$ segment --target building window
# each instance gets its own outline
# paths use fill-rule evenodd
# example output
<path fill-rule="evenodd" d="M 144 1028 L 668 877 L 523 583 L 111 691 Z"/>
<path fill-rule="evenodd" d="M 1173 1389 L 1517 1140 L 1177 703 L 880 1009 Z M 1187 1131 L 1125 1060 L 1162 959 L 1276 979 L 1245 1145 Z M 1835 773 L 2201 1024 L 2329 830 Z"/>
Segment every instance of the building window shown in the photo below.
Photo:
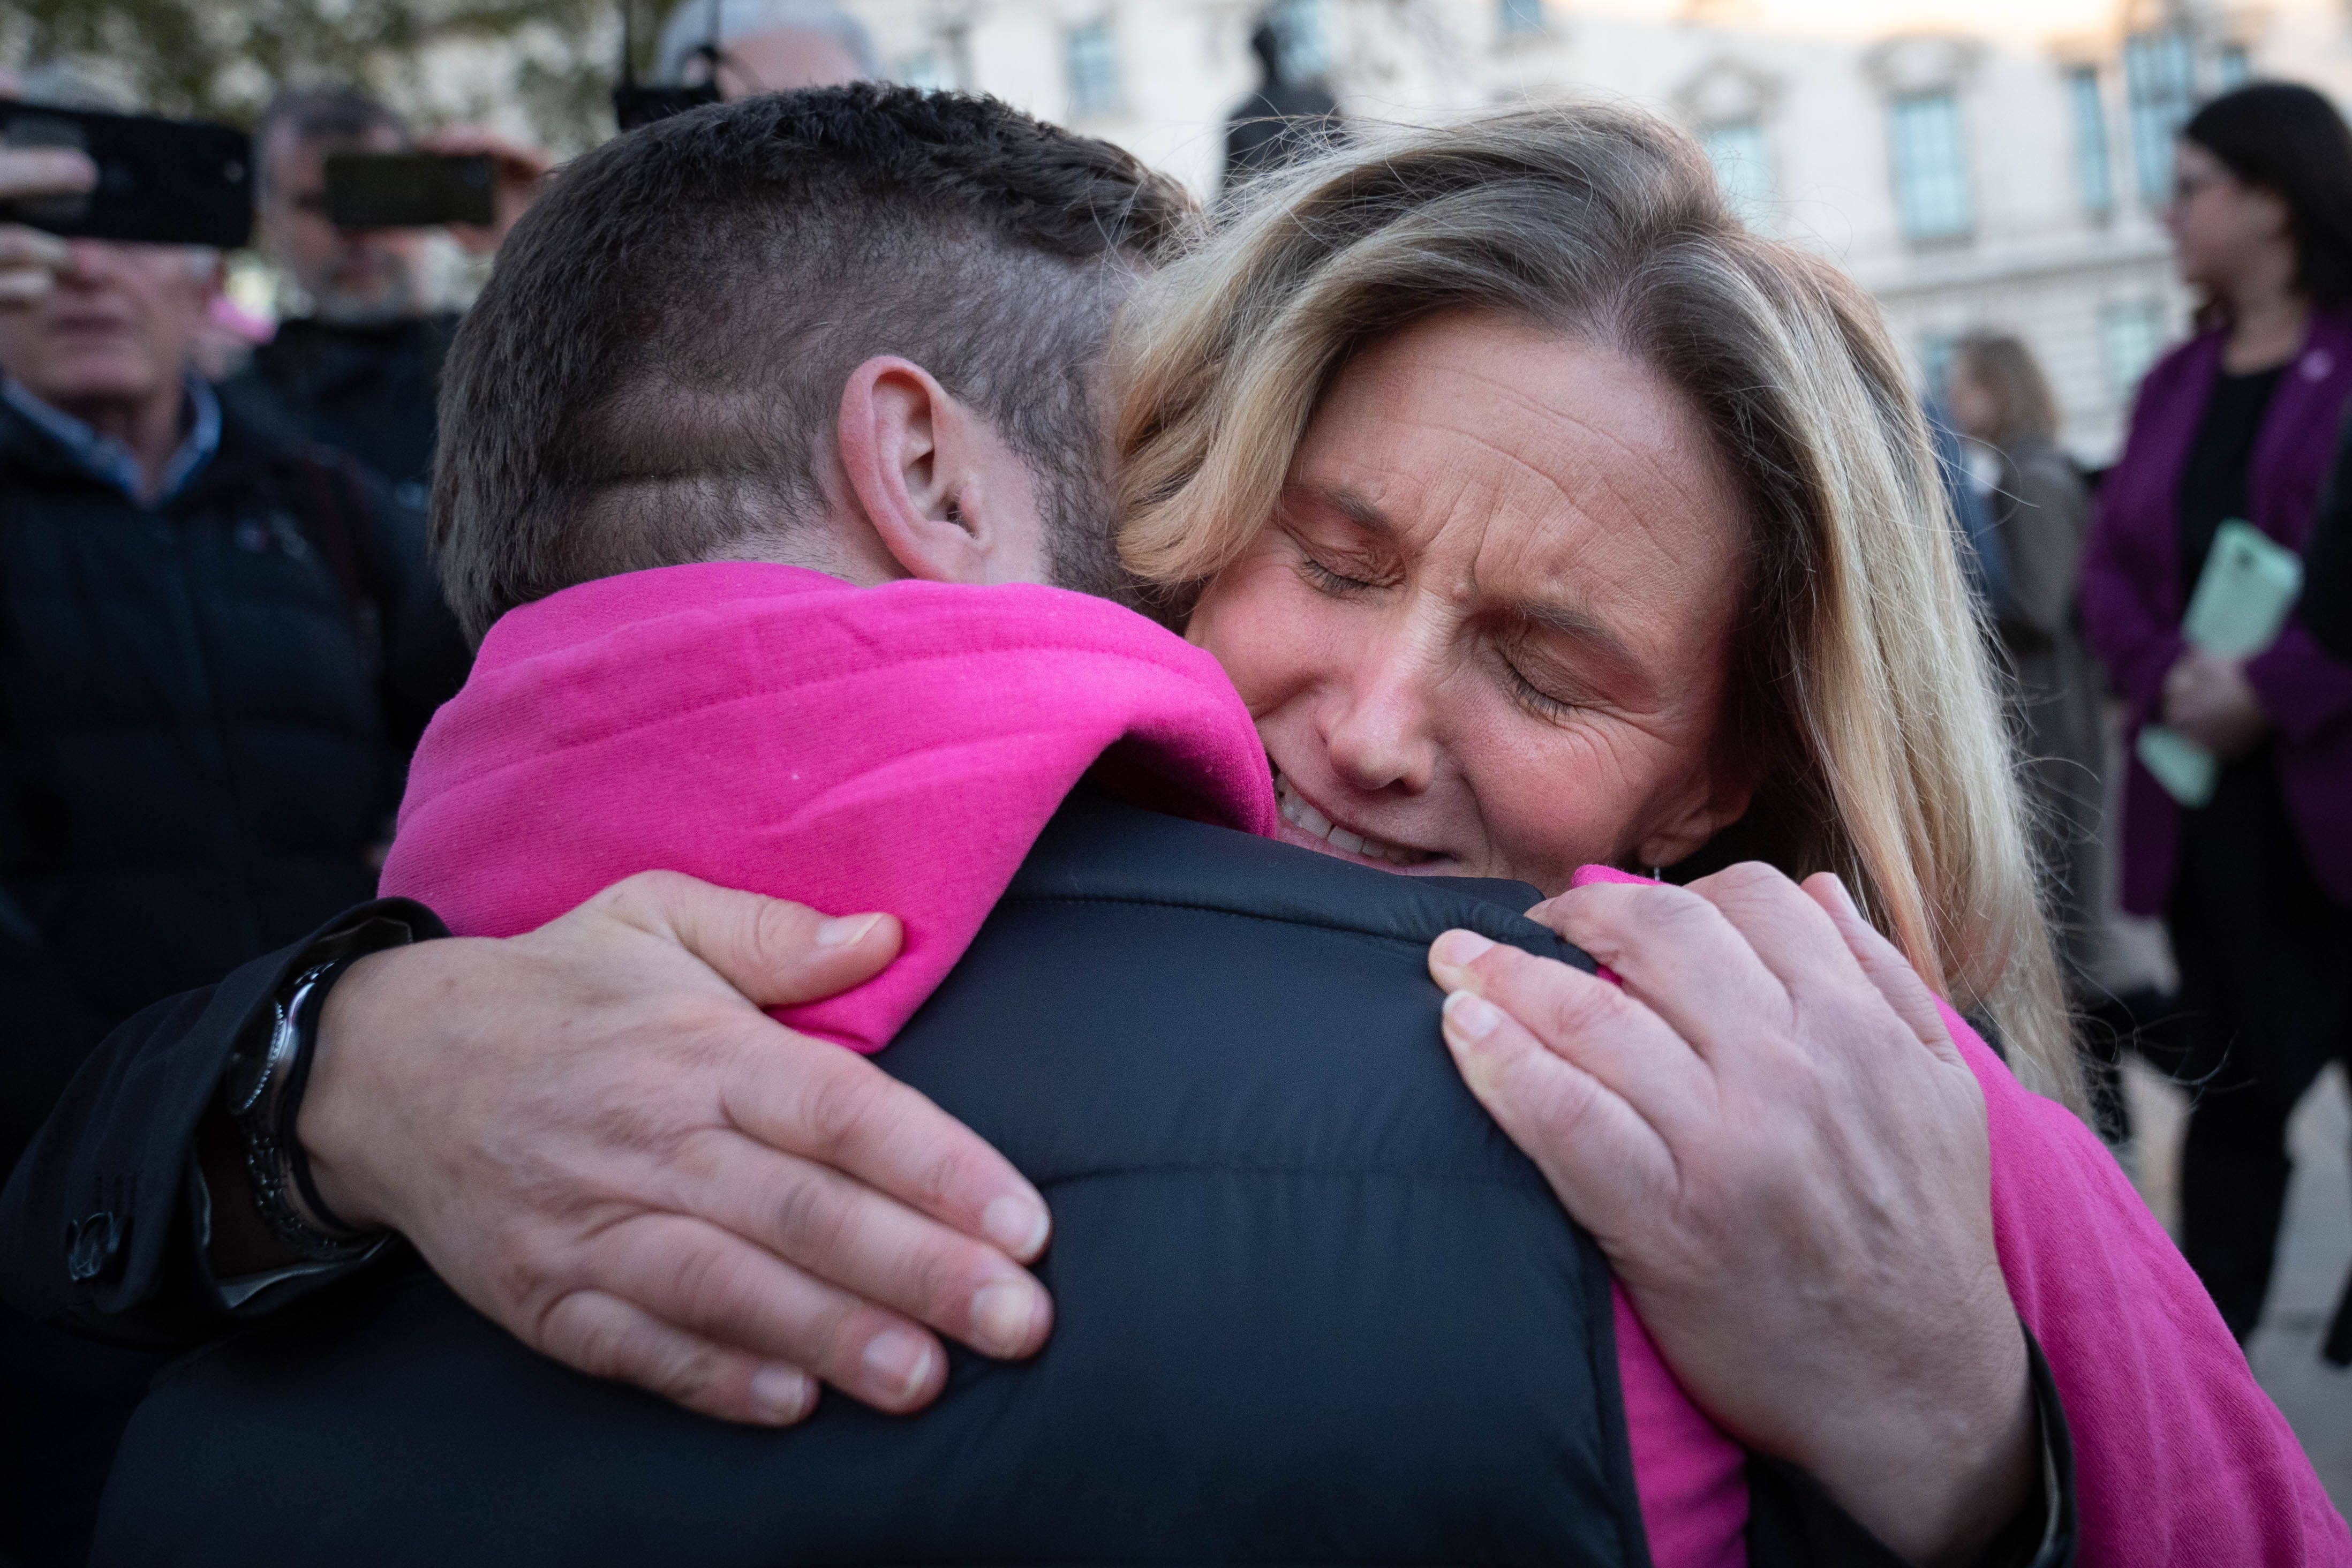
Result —
<path fill-rule="evenodd" d="M 1125 98 L 1112 20 L 1106 16 L 1069 30 L 1065 37 L 1065 60 L 1071 115 L 1078 117 L 1116 112 L 1124 107 Z"/>
<path fill-rule="evenodd" d="M 1520 36 L 1543 32 L 1547 26 L 1544 0 L 1498 0 L 1500 32 L 1506 36 Z"/>
<path fill-rule="evenodd" d="M 2164 337 L 2160 305 L 2153 300 L 2112 303 L 2102 308 L 2099 323 L 2101 353 L 2109 392 L 2117 403 L 2128 403 L 2135 394 L 2140 379 L 2160 352 Z"/>
<path fill-rule="evenodd" d="M 2219 89 L 2228 91 L 2245 84 L 2252 78 L 2249 49 L 2242 44 L 2230 44 L 2222 47 L 2217 55 L 2216 72 Z"/>
<path fill-rule="evenodd" d="M 1275 30 L 1284 81 L 1303 82 L 1323 79 L 1329 71 L 1329 50 L 1322 0 L 1282 0 L 1268 8 L 1266 19 Z"/>
<path fill-rule="evenodd" d="M 1714 125 L 1702 132 L 1700 138 L 1727 205 L 1742 221 L 1752 227 L 1760 226 L 1769 211 L 1774 195 L 1773 172 L 1763 132 L 1753 119 Z"/>
<path fill-rule="evenodd" d="M 1906 237 L 1915 241 L 1933 241 L 1966 237 L 1973 226 L 1965 134 L 1958 103 L 1953 92 L 1946 90 L 1900 96 L 1890 104 L 1890 137 L 1898 214 Z"/>
<path fill-rule="evenodd" d="M 2194 110 L 2193 58 L 2189 42 L 2183 33 L 2168 31 L 2137 35 L 2126 40 L 2123 55 L 2133 156 L 2137 186 L 2143 200 L 2152 206 L 2164 203 L 2170 189 L 2174 137 Z"/>
<path fill-rule="evenodd" d="M 2067 82 L 2074 124 L 2077 184 L 2084 209 L 2095 217 L 2105 218 L 2114 207 L 2113 180 L 2105 100 L 2096 68 L 2085 66 L 2068 70 Z"/>
<path fill-rule="evenodd" d="M 925 90 L 950 90 L 957 86 L 952 70 L 940 52 L 932 48 L 908 57 L 901 62 L 893 78 L 898 83 Z"/>

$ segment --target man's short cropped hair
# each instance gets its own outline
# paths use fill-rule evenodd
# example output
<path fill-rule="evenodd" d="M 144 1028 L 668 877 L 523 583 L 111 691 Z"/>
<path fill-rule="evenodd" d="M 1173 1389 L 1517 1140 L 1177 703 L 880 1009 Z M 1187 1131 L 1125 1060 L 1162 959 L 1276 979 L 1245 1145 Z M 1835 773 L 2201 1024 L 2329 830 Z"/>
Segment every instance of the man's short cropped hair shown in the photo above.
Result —
<path fill-rule="evenodd" d="M 504 244 L 493 278 L 461 329 L 444 374 L 433 511 L 434 545 L 453 608 L 477 638 L 504 611 L 582 582 L 632 570 L 748 553 L 816 514 L 840 395 L 851 369 L 877 354 L 904 355 L 985 416 L 1037 476 L 1055 581 L 1094 592 L 1118 590 L 1097 369 L 1111 319 L 1136 273 L 1178 244 L 1195 211 L 1183 188 L 1111 145 L 1042 124 L 992 99 L 861 83 L 753 98 L 690 111 L 614 139 L 561 171 Z"/>

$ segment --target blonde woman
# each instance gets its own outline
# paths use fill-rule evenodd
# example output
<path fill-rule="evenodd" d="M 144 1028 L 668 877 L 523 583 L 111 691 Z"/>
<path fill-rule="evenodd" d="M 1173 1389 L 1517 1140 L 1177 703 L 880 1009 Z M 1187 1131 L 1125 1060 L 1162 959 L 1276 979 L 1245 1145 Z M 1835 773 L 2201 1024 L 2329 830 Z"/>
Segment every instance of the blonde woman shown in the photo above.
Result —
<path fill-rule="evenodd" d="M 1618 972 L 1627 991 L 1460 932 L 1437 945 L 1432 971 L 1449 990 L 1448 1039 L 1470 1085 L 1598 1236 L 1676 1372 L 1732 1431 L 1769 1452 L 1797 1452 L 1865 1521 L 1918 1529 L 1940 1466 L 1981 1465 L 1974 1488 L 2000 1485 L 1981 1426 L 1912 1444 L 1854 1389 L 1868 1331 L 1822 1297 L 1775 1297 L 1744 1237 L 1654 1219 L 1717 1183 L 1786 1183 L 1792 1139 L 1815 1180 L 1784 1197 L 1860 1279 L 1881 1238 L 1937 1211 L 1921 1172 L 1983 1185 L 1990 1107 L 1992 1203 L 2011 1295 L 1982 1298 L 1992 1220 L 1952 1232 L 1945 1392 L 2022 1373 L 2012 1310 L 2045 1346 L 2074 1425 L 2086 1562 L 2339 1560 L 2345 1533 L 2177 1254 L 2085 1129 L 2016 1080 L 2073 1105 L 2080 1093 L 1992 674 L 1963 580 L 1926 430 L 1873 306 L 1833 268 L 1738 228 L 1689 142 L 1643 115 L 1548 108 L 1391 137 L 1285 176 L 1223 235 L 1155 279 L 1125 324 L 1125 553 L 1223 664 L 1259 723 L 1292 842 L 1410 872 L 1518 878 L 1556 895 L 1537 915 Z M 1705 867 L 1740 861 L 1687 889 L 1613 886 L 1595 868 Z M 2221 1459 L 2252 1420 L 2279 1468 Z M 1915 1142 L 1891 1164 L 1865 1128 L 1901 1120 Z M 1953 1010 L 1983 1020 L 2010 1069 L 1983 1050 Z M 1745 1300 L 1754 1336 L 1720 1331 Z M 1889 1368 L 1921 1344 L 1878 1346 Z"/>

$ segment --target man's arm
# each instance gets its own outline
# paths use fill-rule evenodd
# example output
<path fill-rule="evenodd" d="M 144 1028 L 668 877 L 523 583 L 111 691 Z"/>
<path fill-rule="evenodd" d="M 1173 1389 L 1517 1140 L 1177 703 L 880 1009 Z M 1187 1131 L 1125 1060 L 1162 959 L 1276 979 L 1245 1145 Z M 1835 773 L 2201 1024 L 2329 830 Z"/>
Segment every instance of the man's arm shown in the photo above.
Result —
<path fill-rule="evenodd" d="M 775 1424 L 807 1413 L 819 1378 L 886 1410 L 918 1409 L 943 1385 L 947 1363 L 933 1330 L 994 1356 L 1032 1354 L 1049 1331 L 1051 1302 L 1021 1265 L 1042 1252 L 1050 1222 L 1036 1191 L 972 1133 L 860 1057 L 780 1026 L 759 1009 L 830 994 L 867 979 L 897 954 L 898 922 L 885 916 L 824 917 L 800 907 L 657 872 L 631 879 L 540 931 L 505 942 L 438 940 L 364 958 L 330 990 L 297 1127 L 319 1197 L 341 1221 L 403 1235 L 462 1296 L 529 1344 L 585 1371 L 636 1383 L 712 1415 Z M 161 1004 L 111 1036 L 72 1087 L 0 1202 L 0 1284 L 23 1309 L 116 1339 L 184 1344 L 315 1287 L 331 1270 L 269 1282 L 290 1259 L 241 1217 L 237 1159 L 220 1157 L 219 1083 L 237 1041 L 266 1023 L 308 950 L 290 950 L 239 970 L 218 988 Z"/>
<path fill-rule="evenodd" d="M 392 912 L 415 937 L 443 934 L 428 911 L 403 900 L 360 906 L 294 945 L 240 966 L 216 986 L 157 1002 L 108 1035 L 73 1078 L 0 1194 L 0 1294 L 28 1315 L 127 1343 L 166 1346 L 192 1343 L 225 1327 L 234 1311 L 210 1278 L 198 1235 L 206 1206 L 193 1161 L 198 1130 L 215 1111 L 222 1076 L 236 1045 L 270 1019 L 273 999 L 320 949 Z M 381 925 L 384 942 L 404 939 L 396 921 Z M 288 1289 L 257 1305 L 278 1306 L 302 1292 Z"/>

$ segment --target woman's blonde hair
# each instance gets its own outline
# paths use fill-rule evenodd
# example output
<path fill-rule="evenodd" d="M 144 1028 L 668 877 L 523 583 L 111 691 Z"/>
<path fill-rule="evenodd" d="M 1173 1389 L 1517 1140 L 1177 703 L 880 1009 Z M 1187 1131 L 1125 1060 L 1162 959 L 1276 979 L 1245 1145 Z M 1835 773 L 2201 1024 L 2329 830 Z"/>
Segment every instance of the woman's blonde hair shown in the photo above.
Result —
<path fill-rule="evenodd" d="M 1219 233 L 1146 284 L 1123 321 L 1118 345 L 1126 561 L 1181 612 L 1201 585 L 1240 554 L 1267 520 L 1321 393 L 1350 355 L 1415 321 L 1453 309 L 1499 312 L 1616 349 L 1655 368 L 1698 408 L 1745 491 L 1753 520 L 1746 607 L 1735 638 L 1725 738 L 1760 784 L 1730 846 L 1797 877 L 1832 869 L 1937 990 L 1991 1026 L 2027 1082 L 2075 1104 L 2081 1097 L 2050 940 L 2040 910 L 1994 683 L 1926 426 L 1873 304 L 1833 266 L 1745 231 L 1725 207 L 1706 162 L 1691 139 L 1641 112 L 1588 104 L 1499 110 L 1443 128 L 1387 131 L 1257 183 Z"/>
<path fill-rule="evenodd" d="M 2060 426 L 2054 395 L 2034 356 L 2022 341 L 2008 333 L 1974 331 L 1954 343 L 1954 363 L 1990 394 L 1998 410 L 1994 444 L 2006 447 L 2024 438 L 2054 441 Z"/>

